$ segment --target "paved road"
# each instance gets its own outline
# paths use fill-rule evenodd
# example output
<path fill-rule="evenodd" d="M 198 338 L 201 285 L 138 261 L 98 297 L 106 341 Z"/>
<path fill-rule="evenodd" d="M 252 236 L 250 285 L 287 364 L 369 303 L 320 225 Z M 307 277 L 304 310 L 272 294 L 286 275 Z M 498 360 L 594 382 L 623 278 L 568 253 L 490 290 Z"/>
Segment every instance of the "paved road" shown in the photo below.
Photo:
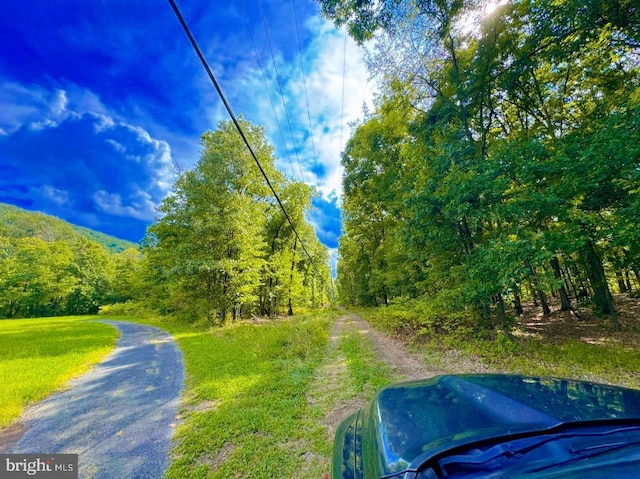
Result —
<path fill-rule="evenodd" d="M 160 329 L 128 322 L 104 321 L 119 329 L 121 336 L 114 351 L 101 363 L 88 373 L 72 382 L 68 391 L 53 395 L 30 408 L 21 417 L 24 434 L 9 452 L 18 453 L 78 453 L 80 477 L 101 479 L 146 478 L 161 478 L 169 463 L 168 454 L 184 378 L 182 355 L 172 337 Z"/>

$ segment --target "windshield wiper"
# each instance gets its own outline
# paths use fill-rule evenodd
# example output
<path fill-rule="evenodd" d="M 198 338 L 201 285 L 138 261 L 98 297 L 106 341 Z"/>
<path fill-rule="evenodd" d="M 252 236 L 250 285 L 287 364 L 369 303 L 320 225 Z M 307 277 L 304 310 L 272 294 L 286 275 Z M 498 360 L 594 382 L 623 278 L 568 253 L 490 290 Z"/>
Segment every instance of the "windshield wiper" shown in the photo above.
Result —
<path fill-rule="evenodd" d="M 588 438 L 608 436 L 621 433 L 640 432 L 640 426 L 631 426 L 602 431 L 592 431 L 586 432 L 574 431 L 540 435 L 515 439 L 492 446 L 481 452 L 470 454 L 453 455 L 444 457 L 437 462 L 441 469 L 445 470 L 455 466 L 461 466 L 476 469 L 482 469 L 491 461 L 503 457 L 507 458 L 520 457 L 533 450 L 547 443 L 554 441 L 579 437 Z M 627 441 L 617 441 L 604 444 L 595 444 L 591 441 L 587 443 L 583 441 L 579 444 L 569 444 L 568 453 L 572 454 L 572 457 L 564 461 L 541 467 L 531 471 L 533 472 L 557 465 L 582 459 L 591 456 L 601 454 L 624 447 L 640 444 L 640 440 L 631 442 Z"/>
<path fill-rule="evenodd" d="M 561 466 L 589 458 L 592 458 L 599 455 L 604 454 L 628 447 L 640 445 L 640 440 L 636 441 L 630 442 L 619 442 L 594 445 L 577 449 L 570 447 L 570 452 L 575 456 L 562 461 L 535 468 L 530 470 L 530 472 L 538 472 L 543 470 Z"/>
<path fill-rule="evenodd" d="M 475 466 L 478 467 L 502 456 L 508 457 L 520 456 L 544 444 L 562 438 L 555 435 L 551 437 L 520 439 L 496 445 L 491 447 L 480 453 L 448 456 L 443 458 L 438 461 L 439 466 L 444 469 L 448 466 L 455 465 Z M 516 447 L 515 445 L 524 441 L 523 445 Z"/>

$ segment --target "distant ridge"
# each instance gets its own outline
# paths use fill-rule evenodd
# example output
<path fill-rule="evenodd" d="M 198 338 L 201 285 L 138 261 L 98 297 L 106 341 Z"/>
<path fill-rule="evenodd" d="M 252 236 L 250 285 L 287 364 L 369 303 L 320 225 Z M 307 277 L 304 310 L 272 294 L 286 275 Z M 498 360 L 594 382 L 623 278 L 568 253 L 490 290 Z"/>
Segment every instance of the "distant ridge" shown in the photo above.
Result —
<path fill-rule="evenodd" d="M 128 248 L 138 248 L 135 243 L 117 238 L 91 229 L 71 224 L 57 217 L 42 213 L 30 211 L 13 205 L 0 203 L 0 236 L 13 238 L 28 237 L 38 237 L 47 242 L 62 241 L 72 241 L 80 237 L 88 239 L 97 243 L 112 253 L 118 253 Z"/>

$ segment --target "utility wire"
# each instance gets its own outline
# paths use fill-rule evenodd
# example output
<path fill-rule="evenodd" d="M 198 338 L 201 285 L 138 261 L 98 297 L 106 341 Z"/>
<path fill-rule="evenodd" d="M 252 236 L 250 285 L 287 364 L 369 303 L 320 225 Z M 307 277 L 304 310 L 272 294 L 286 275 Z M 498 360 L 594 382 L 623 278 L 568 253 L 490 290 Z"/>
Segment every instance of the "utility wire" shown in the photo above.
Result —
<path fill-rule="evenodd" d="M 301 38 L 295 0 L 292 0 L 292 4 L 294 17 L 300 62 L 306 105 L 309 128 L 309 133 L 311 141 L 313 156 L 313 162 L 315 168 L 318 162 L 315 146 L 311 116 L 310 111 L 310 107 L 306 83 L 306 76 L 305 72 Z M 324 214 L 319 214 L 320 223 L 320 227 L 324 232 L 325 226 L 325 221 Z"/>
<path fill-rule="evenodd" d="M 291 219 L 277 193 L 271 183 L 265 171 L 259 161 L 226 98 L 203 54 L 176 3 L 175 0 L 168 0 L 194 49 L 218 94 L 235 126 L 266 182 L 292 229 L 302 248 L 309 259 L 317 275 L 324 284 L 324 278 L 320 274 L 314 261 L 297 231 Z"/>
<path fill-rule="evenodd" d="M 347 29 L 345 24 L 343 51 L 343 66 L 342 89 L 341 112 L 340 140 L 340 147 L 343 148 L 343 135 L 344 113 L 345 87 L 346 69 L 346 59 L 347 37 Z M 340 164 L 342 164 L 342 160 L 340 158 Z"/>
<path fill-rule="evenodd" d="M 304 177 L 296 145 L 289 115 L 284 96 L 282 85 L 278 71 L 268 30 L 265 16 L 261 0 L 257 0 L 262 21 L 274 68 L 282 102 L 290 132 L 294 151 L 298 164 L 300 172 L 301 181 L 306 183 Z"/>
<path fill-rule="evenodd" d="M 315 147 L 311 117 L 306 83 L 306 79 L 300 34 L 299 30 L 297 13 L 296 8 L 295 0 L 292 0 L 294 19 L 296 30 L 300 60 L 303 82 L 304 91 L 305 95 L 306 105 L 309 127 L 309 132 L 311 140 L 314 164 L 314 166 L 317 162 L 317 157 Z"/>
<path fill-rule="evenodd" d="M 340 137 L 340 141 L 341 155 L 344 151 L 343 144 L 343 136 L 344 114 L 345 87 L 346 79 L 346 61 L 347 39 L 347 29 L 345 24 L 344 28 L 343 55 L 343 64 L 342 87 L 341 114 Z M 339 179 L 341 183 L 343 183 L 342 160 L 340 157 L 339 162 Z M 335 293 L 333 275 L 331 275 L 331 287 L 332 293 L 335 299 Z M 336 264 L 336 273 L 337 271 L 337 262 Z M 344 189 L 344 183 L 343 186 Z"/>
<path fill-rule="evenodd" d="M 249 19 L 246 10 L 244 0 L 241 0 L 242 11 L 249 36 L 252 44 L 255 56 L 258 63 L 262 78 L 274 115 L 281 138 L 286 150 L 286 141 L 276 110 L 275 106 L 270 93 L 269 92 L 269 87 L 263 67 L 256 46 L 252 30 L 250 26 Z M 285 151 L 291 170 L 292 178 L 296 177 L 295 172 L 289 151 Z"/>

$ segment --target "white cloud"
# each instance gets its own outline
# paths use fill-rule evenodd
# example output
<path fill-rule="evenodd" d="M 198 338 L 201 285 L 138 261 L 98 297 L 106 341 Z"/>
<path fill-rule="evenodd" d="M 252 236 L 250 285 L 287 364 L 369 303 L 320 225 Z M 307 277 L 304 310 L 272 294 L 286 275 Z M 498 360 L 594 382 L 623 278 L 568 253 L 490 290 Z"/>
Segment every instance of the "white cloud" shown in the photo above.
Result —
<path fill-rule="evenodd" d="M 175 178 L 170 146 L 166 141 L 153 138 L 145 128 L 125 122 L 101 104 L 98 97 L 87 90 L 71 85 L 68 90 L 56 89 L 51 90 L 35 85 L 26 86 L 5 82 L 0 93 L 0 127 L 4 133 L 1 137 L 9 153 L 0 159 L 3 168 L 13 168 L 13 177 L 5 180 L 5 186 L 41 184 L 30 188 L 30 200 L 55 209 L 58 213 L 69 210 L 79 218 L 91 207 L 109 215 L 148 222 L 154 221 L 156 209 L 170 190 Z M 86 225 L 95 226 L 95 217 L 89 224 L 90 217 L 82 218 Z"/>
<path fill-rule="evenodd" d="M 325 169 L 325 175 L 316 178 L 316 184 L 325 197 L 329 197 L 332 191 L 340 195 L 342 190 L 340 160 L 341 153 L 351 133 L 349 124 L 361 118 L 363 103 L 370 105 L 373 100 L 373 91 L 367 80 L 368 74 L 364 61 L 364 53 L 349 36 L 345 44 L 344 32 L 336 30 L 330 23 L 320 17 L 312 17 L 307 24 L 314 33 L 314 39 L 307 53 L 311 60 L 308 66 L 307 87 L 314 139 L 318 161 Z M 305 152 L 311 152 L 310 140 L 305 143 Z"/>
<path fill-rule="evenodd" d="M 69 200 L 69 193 L 65 190 L 59 189 L 54 187 L 50 185 L 45 185 L 37 189 L 41 195 L 59 206 L 65 205 Z"/>
<path fill-rule="evenodd" d="M 36 122 L 43 121 L 43 113 L 46 121 L 52 122 L 61 114 L 55 111 L 61 107 L 60 97 L 56 91 L 52 92 L 35 85 L 25 85 L 8 81 L 3 81 L 0 85 L 0 126 L 4 135 L 8 135 L 19 129 L 23 125 Z"/>
<path fill-rule="evenodd" d="M 345 56 L 345 39 L 343 30 L 337 30 L 331 23 L 319 16 L 313 16 L 308 19 L 305 26 L 311 33 L 312 39 L 303 53 L 304 77 L 301 69 L 299 52 L 286 63 L 280 55 L 276 54 L 276 61 L 286 107 L 283 107 L 279 84 L 276 79 L 271 57 L 259 59 L 263 70 L 257 66 L 236 72 L 243 76 L 235 80 L 234 101 L 246 110 L 250 121 L 264 126 L 279 158 L 278 167 L 286 174 L 300 179 L 300 165 L 306 182 L 315 185 L 326 199 L 333 193 L 341 194 L 340 155 L 351 133 L 349 124 L 361 118 L 363 104 L 372 105 L 373 94 L 364 60 L 364 52 L 347 36 Z M 248 99 L 245 92 L 252 92 Z"/>
<path fill-rule="evenodd" d="M 9 135 L 25 125 L 34 130 L 55 127 L 72 115 L 80 115 L 86 112 L 90 112 L 98 114 L 108 114 L 107 110 L 101 102 L 98 96 L 91 92 L 74 84 L 66 84 L 58 88 L 48 89 L 36 84 L 24 84 L 3 80 L 0 84 L 0 134 Z"/>
<path fill-rule="evenodd" d="M 155 205 L 148 193 L 142 191 L 138 191 L 134 198 L 129 198 L 132 204 L 126 205 L 123 204 L 122 196 L 117 193 L 109 193 L 103 190 L 100 190 L 93 194 L 93 200 L 100 211 L 110 215 L 122 217 L 128 217 L 145 221 L 153 221 L 155 216 Z"/>

